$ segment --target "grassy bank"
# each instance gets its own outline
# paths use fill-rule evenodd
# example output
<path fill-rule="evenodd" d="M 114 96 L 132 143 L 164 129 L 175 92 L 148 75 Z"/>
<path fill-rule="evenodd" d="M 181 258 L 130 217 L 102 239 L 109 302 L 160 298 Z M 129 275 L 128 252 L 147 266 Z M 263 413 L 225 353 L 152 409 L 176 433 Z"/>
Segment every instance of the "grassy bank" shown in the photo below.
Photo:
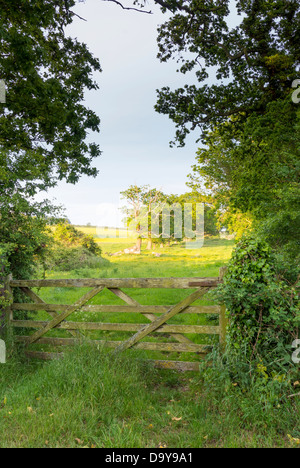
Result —
<path fill-rule="evenodd" d="M 278 407 L 265 407 L 252 395 L 241 395 L 236 388 L 219 395 L 211 392 L 203 387 L 199 374 L 180 374 L 169 371 L 158 371 L 146 366 L 128 354 L 116 359 L 103 350 L 90 348 L 85 345 L 70 352 L 63 361 L 54 361 L 46 364 L 29 362 L 13 359 L 1 368 L 0 387 L 0 447 L 38 448 L 67 448 L 72 447 L 85 448 L 151 448 L 166 447 L 170 448 L 227 447 L 297 447 L 298 413 L 293 405 Z"/>

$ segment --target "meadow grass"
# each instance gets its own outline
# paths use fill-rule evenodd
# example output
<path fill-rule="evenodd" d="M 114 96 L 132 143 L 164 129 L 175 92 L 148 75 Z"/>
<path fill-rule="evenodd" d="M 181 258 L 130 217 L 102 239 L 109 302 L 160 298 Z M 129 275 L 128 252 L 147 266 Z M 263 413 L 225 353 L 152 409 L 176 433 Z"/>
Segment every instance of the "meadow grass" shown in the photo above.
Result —
<path fill-rule="evenodd" d="M 16 356 L 0 369 L 0 448 L 159 448 L 262 447 L 282 447 L 297 446 L 296 438 L 298 425 L 298 415 L 293 406 L 278 408 L 266 408 L 250 395 L 240 395 L 238 391 L 222 399 L 203 388 L 199 374 L 182 374 L 172 371 L 159 371 L 145 364 L 142 355 L 138 358 L 129 352 L 117 357 L 103 349 L 99 349 L 84 344 L 67 352 L 64 359 L 45 363 L 28 361 Z"/>
<path fill-rule="evenodd" d="M 9 357 L 7 364 L 0 366 L 0 448 L 85 448 L 149 448 L 162 447 L 173 448 L 228 447 L 297 447 L 299 439 L 299 404 L 293 399 L 288 403 L 267 406 L 258 393 L 251 389 L 244 394 L 238 387 L 222 385 L 211 387 L 203 382 L 202 373 L 182 373 L 154 369 L 147 361 L 148 353 L 130 350 L 121 355 L 84 343 L 66 351 L 64 359 L 45 363 L 26 359 L 21 348 Z M 158 250 L 163 255 L 158 258 L 148 251 L 143 251 L 141 256 L 125 255 L 113 258 L 109 254 L 120 250 L 120 243 L 103 239 L 102 246 L 105 257 L 111 261 L 102 268 L 93 270 L 84 268 L 65 273 L 49 272 L 48 278 L 119 277 L 218 276 L 219 268 L 228 262 L 233 245 L 232 241 L 207 239 L 201 251 L 189 251 L 179 245 Z M 176 303 L 183 292 L 155 290 L 147 291 L 133 290 L 129 293 L 143 304 Z M 46 301 L 52 303 L 73 303 L 85 290 L 46 288 L 37 292 Z M 118 299 L 108 292 L 101 296 L 101 303 L 117 303 Z M 86 318 L 79 314 L 72 321 Z M 89 322 L 100 317 L 88 317 Z M 50 317 L 41 313 L 40 318 Z"/>

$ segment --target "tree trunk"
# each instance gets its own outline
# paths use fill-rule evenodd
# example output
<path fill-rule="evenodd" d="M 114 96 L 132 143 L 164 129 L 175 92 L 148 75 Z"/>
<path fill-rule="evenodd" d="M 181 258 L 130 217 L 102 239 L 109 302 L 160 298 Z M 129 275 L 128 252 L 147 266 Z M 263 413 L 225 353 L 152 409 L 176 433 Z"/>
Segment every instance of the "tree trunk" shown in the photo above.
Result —
<path fill-rule="evenodd" d="M 147 249 L 147 250 L 151 250 L 153 246 L 153 243 L 151 238 L 148 238 Z"/>
<path fill-rule="evenodd" d="M 137 251 L 141 252 L 139 251 L 141 251 L 142 243 L 142 238 L 138 238 L 136 242 L 136 245 Z"/>

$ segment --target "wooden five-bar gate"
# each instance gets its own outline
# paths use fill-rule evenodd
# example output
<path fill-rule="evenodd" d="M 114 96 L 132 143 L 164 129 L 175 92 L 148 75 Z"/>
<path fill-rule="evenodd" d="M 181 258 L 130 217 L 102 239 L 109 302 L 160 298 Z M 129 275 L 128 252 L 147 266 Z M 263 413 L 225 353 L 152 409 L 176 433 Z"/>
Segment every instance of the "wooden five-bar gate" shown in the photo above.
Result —
<path fill-rule="evenodd" d="M 124 341 L 111 341 L 104 339 L 92 341 L 121 351 L 131 348 L 154 351 L 185 353 L 196 353 L 197 360 L 207 353 L 210 347 L 206 344 L 194 343 L 190 336 L 196 334 L 219 335 L 220 346 L 224 346 L 226 337 L 226 324 L 225 306 L 216 306 L 192 305 L 210 290 L 222 282 L 224 269 L 221 269 L 219 278 L 148 278 L 72 279 L 14 280 L 10 277 L 6 283 L 6 289 L 13 297 L 13 288 L 20 288 L 32 302 L 28 303 L 12 303 L 6 311 L 8 330 L 13 331 L 14 339 L 25 344 L 28 356 L 44 359 L 50 359 L 64 356 L 60 353 L 30 350 L 30 345 L 35 344 L 56 346 L 71 346 L 84 340 L 84 332 L 92 330 L 118 332 L 136 332 Z M 142 305 L 123 290 L 140 288 L 152 289 L 156 288 L 181 289 L 193 289 L 192 293 L 174 305 Z M 116 314 L 129 313 L 141 314 L 149 323 L 114 323 L 66 321 L 72 314 L 79 311 L 87 313 Z M 83 297 L 73 304 L 48 304 L 33 290 L 41 288 L 92 288 Z M 183 314 L 217 314 L 219 321 L 218 325 L 210 325 L 168 324 L 167 322 L 174 317 Z M 182 370 L 199 370 L 199 361 L 161 360 L 153 360 L 155 367 Z M 101 293 L 106 288 L 125 303 L 123 305 L 88 305 L 89 301 Z M 14 315 L 14 311 L 44 311 L 50 315 L 49 320 L 17 320 Z M 58 329 L 68 331 L 70 338 L 49 336 L 48 333 Z M 27 336 L 16 336 L 15 328 L 35 329 L 33 333 Z M 158 336 L 168 337 L 169 342 L 151 341 L 143 341 L 150 335 L 152 339 Z"/>

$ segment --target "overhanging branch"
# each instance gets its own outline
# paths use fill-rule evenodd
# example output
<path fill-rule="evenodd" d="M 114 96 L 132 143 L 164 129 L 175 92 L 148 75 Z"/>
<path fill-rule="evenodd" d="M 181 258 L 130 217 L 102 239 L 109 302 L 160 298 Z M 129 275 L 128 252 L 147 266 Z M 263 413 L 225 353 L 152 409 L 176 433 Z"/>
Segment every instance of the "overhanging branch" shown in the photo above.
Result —
<path fill-rule="evenodd" d="M 159 5 L 164 9 L 174 13 L 176 12 L 176 10 L 188 13 L 189 14 L 193 14 L 193 10 L 186 5 L 178 1 L 169 3 L 168 0 L 153 0 L 155 4 Z M 152 14 L 152 10 L 148 11 L 138 8 L 132 7 L 125 7 L 122 3 L 117 0 L 102 0 L 112 2 L 116 4 L 125 10 L 131 10 L 136 11 L 141 13 Z M 213 13 L 218 11 L 223 8 L 225 0 L 219 6 L 215 6 L 210 8 L 198 8 L 198 11 L 204 13 L 209 13 L 209 12 Z M 143 2 L 146 3 L 146 0 Z"/>
<path fill-rule="evenodd" d="M 120 2 L 116 0 L 104 0 L 102 1 L 107 1 L 112 2 L 116 4 L 121 7 L 121 8 L 125 10 L 129 10 L 136 11 L 141 13 L 152 14 L 152 11 L 147 11 L 145 10 L 132 7 L 126 7 Z"/>

